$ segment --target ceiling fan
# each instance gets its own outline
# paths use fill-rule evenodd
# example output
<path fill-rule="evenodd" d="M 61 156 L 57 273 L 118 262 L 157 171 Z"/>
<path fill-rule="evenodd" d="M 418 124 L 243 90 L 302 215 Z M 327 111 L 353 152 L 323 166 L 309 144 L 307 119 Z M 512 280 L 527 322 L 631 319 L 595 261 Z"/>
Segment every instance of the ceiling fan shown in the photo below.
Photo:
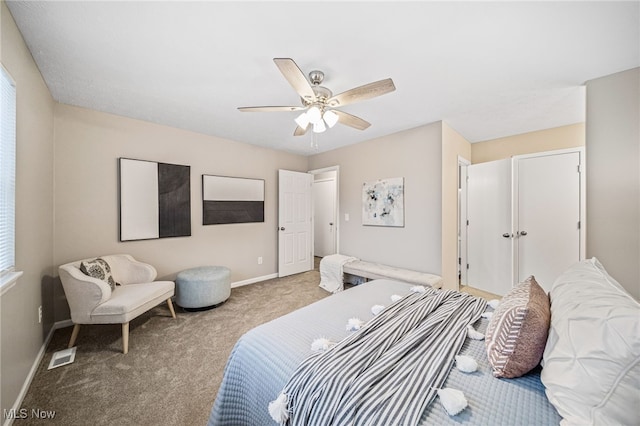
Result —
<path fill-rule="evenodd" d="M 295 119 L 297 126 L 294 132 L 294 136 L 300 136 L 305 134 L 310 127 L 314 133 L 320 133 L 325 131 L 327 127 L 333 127 L 337 122 L 361 130 L 368 128 L 370 123 L 358 117 L 337 109 L 339 107 L 373 98 L 394 91 L 395 87 L 391 78 L 374 82 L 351 89 L 334 96 L 328 88 L 320 85 L 324 80 L 324 72 L 316 70 L 310 72 L 308 80 L 292 58 L 274 58 L 275 63 L 292 87 L 301 97 L 302 106 L 273 106 L 241 107 L 237 108 L 243 112 L 268 112 L 291 111 L 305 111 Z"/>

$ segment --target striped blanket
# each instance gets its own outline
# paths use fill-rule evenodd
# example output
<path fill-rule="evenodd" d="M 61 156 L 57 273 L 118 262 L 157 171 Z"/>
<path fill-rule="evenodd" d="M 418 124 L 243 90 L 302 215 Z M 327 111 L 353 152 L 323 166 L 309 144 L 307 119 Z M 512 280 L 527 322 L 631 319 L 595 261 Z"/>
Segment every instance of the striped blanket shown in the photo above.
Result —
<path fill-rule="evenodd" d="M 325 352 L 314 354 L 302 362 L 282 391 L 288 403 L 287 408 L 289 415 L 286 425 L 417 425 L 424 410 L 435 397 L 437 389 L 442 386 L 466 337 L 468 325 L 478 320 L 486 307 L 486 300 L 453 291 L 436 291 L 428 287 L 424 293 L 411 293 L 388 307 L 356 332 Z"/>

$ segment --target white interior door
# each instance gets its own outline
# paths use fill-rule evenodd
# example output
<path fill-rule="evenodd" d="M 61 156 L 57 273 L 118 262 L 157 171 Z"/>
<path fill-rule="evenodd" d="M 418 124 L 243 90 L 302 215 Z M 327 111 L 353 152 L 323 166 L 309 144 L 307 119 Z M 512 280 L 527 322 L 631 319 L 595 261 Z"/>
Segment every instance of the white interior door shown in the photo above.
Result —
<path fill-rule="evenodd" d="M 511 159 L 468 165 L 467 170 L 468 178 L 467 195 L 468 201 L 467 208 L 469 224 L 467 229 L 468 271 L 467 275 L 468 285 L 499 295 L 505 295 L 512 287 L 513 269 L 511 213 L 512 193 L 511 184 L 512 178 Z"/>
<path fill-rule="evenodd" d="M 278 275 L 281 277 L 307 271 L 313 269 L 311 214 L 311 206 L 312 174 L 283 170 L 279 170 L 279 207 L 278 244 L 279 258 Z"/>
<path fill-rule="evenodd" d="M 519 283 L 533 274 L 537 281 L 546 291 L 550 290 L 555 278 L 574 263 L 581 259 L 580 224 L 580 174 L 579 170 L 580 152 L 568 153 L 530 157 L 516 157 L 517 181 L 517 223 L 515 227 L 517 231 L 517 278 Z"/>
<path fill-rule="evenodd" d="M 336 196 L 336 183 L 335 179 L 314 181 L 313 185 L 314 211 L 314 255 L 322 257 L 336 253 L 336 208 L 335 204 Z"/>

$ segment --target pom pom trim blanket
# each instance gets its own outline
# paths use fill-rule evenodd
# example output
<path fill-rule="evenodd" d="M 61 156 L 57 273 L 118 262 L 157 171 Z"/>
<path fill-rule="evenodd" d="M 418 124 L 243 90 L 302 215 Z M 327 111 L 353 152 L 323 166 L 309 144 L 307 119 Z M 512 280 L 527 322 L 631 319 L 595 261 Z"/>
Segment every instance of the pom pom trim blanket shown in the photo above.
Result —
<path fill-rule="evenodd" d="M 442 386 L 467 335 L 467 327 L 480 318 L 486 307 L 486 300 L 450 290 L 442 291 L 426 288 L 424 292 L 413 292 L 391 305 L 368 322 L 358 331 L 324 352 L 311 355 L 300 365 L 282 391 L 287 396 L 289 418 L 280 424 L 293 425 L 417 425 L 426 407 L 436 396 L 437 388 Z"/>

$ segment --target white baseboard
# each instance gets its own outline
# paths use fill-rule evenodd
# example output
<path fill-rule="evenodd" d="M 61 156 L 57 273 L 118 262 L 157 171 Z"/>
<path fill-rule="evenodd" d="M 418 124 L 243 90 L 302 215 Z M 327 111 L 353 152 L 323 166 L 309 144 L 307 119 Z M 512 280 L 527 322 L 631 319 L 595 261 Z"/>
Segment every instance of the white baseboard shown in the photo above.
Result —
<path fill-rule="evenodd" d="M 54 323 L 40 349 L 24 382 L 20 392 L 12 408 L 12 413 L 18 413 L 28 390 L 42 360 L 46 351 L 46 349 L 52 337 L 55 330 L 73 325 L 71 319 Z M 3 424 L 3 426 L 11 426 L 15 419 L 13 418 L 7 418 Z"/>
<path fill-rule="evenodd" d="M 231 288 L 234 288 L 259 282 L 279 277 L 278 276 L 277 272 L 272 274 L 266 275 L 249 279 L 241 281 L 239 281 L 231 283 Z"/>
<path fill-rule="evenodd" d="M 53 329 L 54 330 L 70 327 L 74 325 L 74 324 L 71 319 L 66 319 L 68 320 L 59 321 L 55 323 L 54 322 Z"/>

